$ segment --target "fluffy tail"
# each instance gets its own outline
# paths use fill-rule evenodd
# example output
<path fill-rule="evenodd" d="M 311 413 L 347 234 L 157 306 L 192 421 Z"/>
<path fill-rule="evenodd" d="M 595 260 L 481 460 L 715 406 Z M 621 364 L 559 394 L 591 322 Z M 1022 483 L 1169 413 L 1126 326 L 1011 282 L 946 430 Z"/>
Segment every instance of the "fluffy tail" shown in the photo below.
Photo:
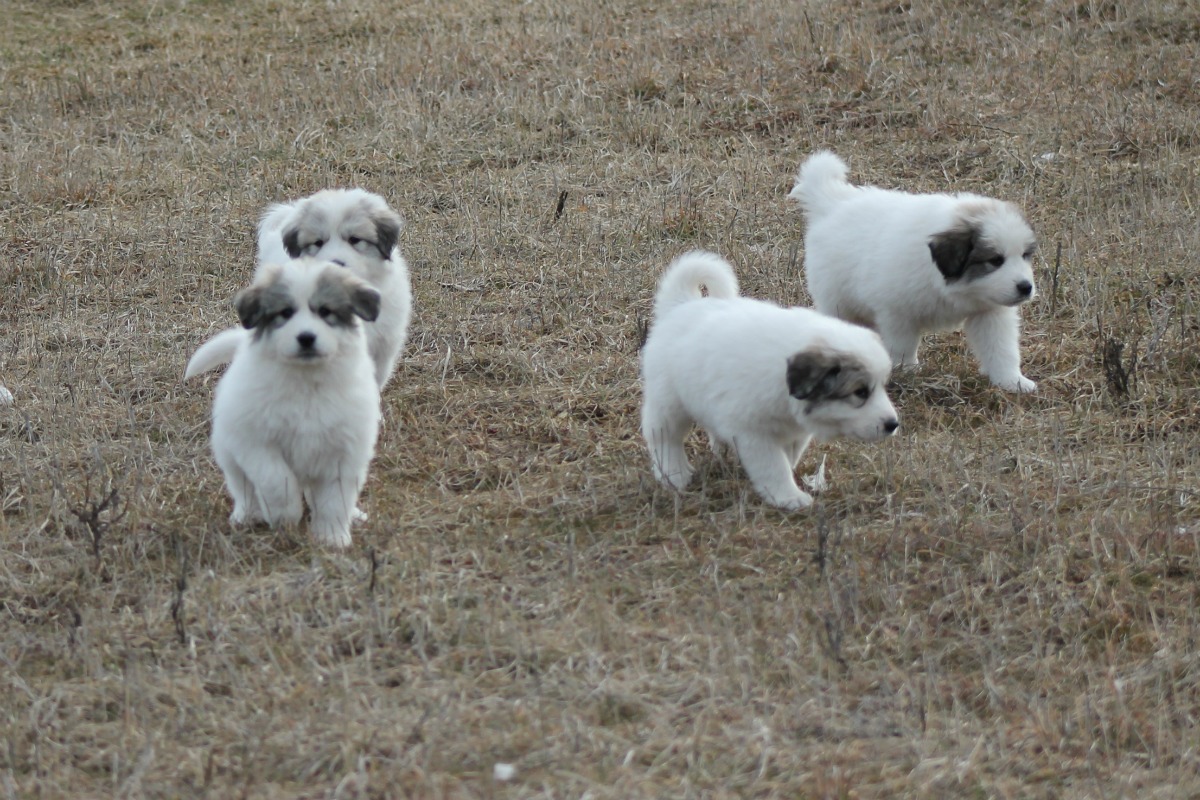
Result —
<path fill-rule="evenodd" d="M 810 156 L 801 167 L 797 175 L 795 185 L 788 196 L 798 202 L 807 216 L 811 217 L 819 214 L 837 202 L 846 198 L 859 190 L 847 181 L 848 168 L 843 160 L 830 151 L 820 151 Z"/>
<path fill-rule="evenodd" d="M 704 251 L 692 251 L 677 258 L 667 269 L 661 278 L 655 298 L 654 317 L 659 318 L 673 307 L 681 303 L 702 297 L 701 287 L 707 288 L 707 297 L 727 299 L 737 297 L 739 293 L 738 283 L 731 265 L 717 254 Z"/>
<path fill-rule="evenodd" d="M 248 340 L 250 332 L 242 328 L 229 328 L 216 335 L 200 346 L 188 362 L 184 376 L 185 380 L 231 361 L 244 341 Z"/>

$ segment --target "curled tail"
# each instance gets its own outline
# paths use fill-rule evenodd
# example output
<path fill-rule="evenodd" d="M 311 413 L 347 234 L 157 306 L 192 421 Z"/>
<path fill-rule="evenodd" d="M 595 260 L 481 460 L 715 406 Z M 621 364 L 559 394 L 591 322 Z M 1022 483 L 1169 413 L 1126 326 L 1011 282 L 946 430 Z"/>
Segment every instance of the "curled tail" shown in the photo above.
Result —
<path fill-rule="evenodd" d="M 248 340 L 250 332 L 242 328 L 229 328 L 216 335 L 199 347 L 188 362 L 184 376 L 185 380 L 231 361 L 244 341 Z"/>
<path fill-rule="evenodd" d="M 681 303 L 702 297 L 701 287 L 707 288 L 707 297 L 726 299 L 737 297 L 739 293 L 738 283 L 732 268 L 728 262 L 714 253 L 703 251 L 692 251 L 677 258 L 667 269 L 661 278 L 654 302 L 654 317 L 659 318 L 673 307 Z"/>
<path fill-rule="evenodd" d="M 810 156 L 801 167 L 797 175 L 795 184 L 789 196 L 800 204 L 808 218 L 819 214 L 837 202 L 855 194 L 859 190 L 847 181 L 848 168 L 843 160 L 830 151 L 820 151 Z"/>

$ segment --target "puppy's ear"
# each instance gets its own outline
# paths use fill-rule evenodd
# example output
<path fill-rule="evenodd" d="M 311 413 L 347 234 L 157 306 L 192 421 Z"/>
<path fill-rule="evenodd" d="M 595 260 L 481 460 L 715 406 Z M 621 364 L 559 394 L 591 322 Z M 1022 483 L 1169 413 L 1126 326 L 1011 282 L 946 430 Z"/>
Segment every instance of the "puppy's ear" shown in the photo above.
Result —
<path fill-rule="evenodd" d="M 260 284 L 255 284 L 240 291 L 235 297 L 234 306 L 243 327 L 247 329 L 253 329 L 261 322 L 265 314 L 263 303 L 264 286 Z"/>
<path fill-rule="evenodd" d="M 291 258 L 299 258 L 301 254 L 302 250 L 299 243 L 299 236 L 300 230 L 298 226 L 293 226 L 286 230 L 282 234 L 282 241 L 285 249 Z"/>
<path fill-rule="evenodd" d="M 377 319 L 381 304 L 381 293 L 364 283 L 358 283 L 350 288 L 350 299 L 351 307 L 355 314 L 366 321 L 372 322 Z"/>
<path fill-rule="evenodd" d="M 372 218 L 376 231 L 377 246 L 383 259 L 390 259 L 403 225 L 402 219 L 390 208 L 376 213 Z"/>
<path fill-rule="evenodd" d="M 946 281 L 950 282 L 962 278 L 979 236 L 979 230 L 975 225 L 965 222 L 959 226 L 934 235 L 930 240 L 929 247 L 934 262 Z"/>
<path fill-rule="evenodd" d="M 818 400 L 830 396 L 838 384 L 843 366 L 835 355 L 819 349 L 798 352 L 789 358 L 787 369 L 787 382 L 789 395 L 800 400 Z"/>

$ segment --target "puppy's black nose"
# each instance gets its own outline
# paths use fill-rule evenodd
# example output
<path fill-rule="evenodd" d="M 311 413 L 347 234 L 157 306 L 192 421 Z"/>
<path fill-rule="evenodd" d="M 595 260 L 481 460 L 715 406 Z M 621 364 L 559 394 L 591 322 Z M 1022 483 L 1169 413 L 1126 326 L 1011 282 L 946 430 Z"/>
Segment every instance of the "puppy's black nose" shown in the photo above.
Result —
<path fill-rule="evenodd" d="M 1027 281 L 1021 281 L 1015 287 L 1018 294 L 1023 297 L 1029 297 L 1033 291 L 1033 284 Z"/>
<path fill-rule="evenodd" d="M 316 335 L 310 332 L 303 332 L 297 335 L 297 341 L 301 348 L 307 350 L 312 349 L 316 340 Z"/>
<path fill-rule="evenodd" d="M 893 418 L 883 422 L 883 428 L 886 434 L 890 434 L 897 430 L 900 424 L 898 419 Z"/>

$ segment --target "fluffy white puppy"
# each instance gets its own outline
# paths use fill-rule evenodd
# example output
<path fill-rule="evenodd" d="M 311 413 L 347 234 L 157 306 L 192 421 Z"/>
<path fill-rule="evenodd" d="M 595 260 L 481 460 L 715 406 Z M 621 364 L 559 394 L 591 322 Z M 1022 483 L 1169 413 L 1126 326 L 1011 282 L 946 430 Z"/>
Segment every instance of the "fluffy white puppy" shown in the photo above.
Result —
<path fill-rule="evenodd" d="M 1037 385 L 1020 372 L 1018 306 L 1036 295 L 1031 260 L 1036 246 L 1034 234 L 1018 209 L 1010 203 L 973 194 L 915 194 L 847 183 L 847 165 L 832 152 L 817 152 L 802 165 L 790 196 L 800 203 L 807 219 L 805 269 L 808 285 L 816 310 L 877 329 L 896 366 L 916 365 L 919 340 L 927 332 L 961 327 L 984 372 L 996 386 L 1012 391 L 1033 392 Z"/>
<path fill-rule="evenodd" d="M 381 389 L 390 377 L 405 343 L 411 314 L 412 299 L 407 266 L 396 245 L 403 224 L 399 215 L 378 195 L 359 189 L 334 189 L 321 191 L 297 202 L 269 206 L 259 224 L 257 239 L 259 272 L 268 264 L 275 264 L 306 256 L 340 265 L 374 287 L 382 297 L 378 319 L 367 327 L 367 341 L 377 384 Z M 199 348 L 189 361 L 185 373 L 186 379 L 228 362 L 248 340 L 249 334 L 243 329 L 231 328 L 215 336 Z"/>
<path fill-rule="evenodd" d="M 655 298 L 653 321 L 642 354 L 642 432 L 649 449 L 655 478 L 679 491 L 686 487 L 692 474 L 682 443 L 693 422 L 706 430 L 713 441 L 734 448 L 755 488 L 767 503 L 790 510 L 807 508 L 813 498 L 797 486 L 792 472 L 812 438 L 849 437 L 866 441 L 882 439 L 895 431 L 900 421 L 884 389 L 891 363 L 877 333 L 803 308 L 783 308 L 768 302 L 739 297 L 737 280 L 729 263 L 711 253 L 696 251 L 676 259 L 663 275 Z"/>
<path fill-rule="evenodd" d="M 307 500 L 312 534 L 319 542 L 343 548 L 351 542 L 350 523 L 373 455 L 380 419 L 379 390 L 362 323 L 376 321 L 382 304 L 379 291 L 337 264 L 304 258 L 260 267 L 254 284 L 236 295 L 235 308 L 248 337 L 216 387 L 213 406 L 212 449 L 234 503 L 230 521 L 236 525 L 264 522 L 272 526 L 299 521 Z"/>

